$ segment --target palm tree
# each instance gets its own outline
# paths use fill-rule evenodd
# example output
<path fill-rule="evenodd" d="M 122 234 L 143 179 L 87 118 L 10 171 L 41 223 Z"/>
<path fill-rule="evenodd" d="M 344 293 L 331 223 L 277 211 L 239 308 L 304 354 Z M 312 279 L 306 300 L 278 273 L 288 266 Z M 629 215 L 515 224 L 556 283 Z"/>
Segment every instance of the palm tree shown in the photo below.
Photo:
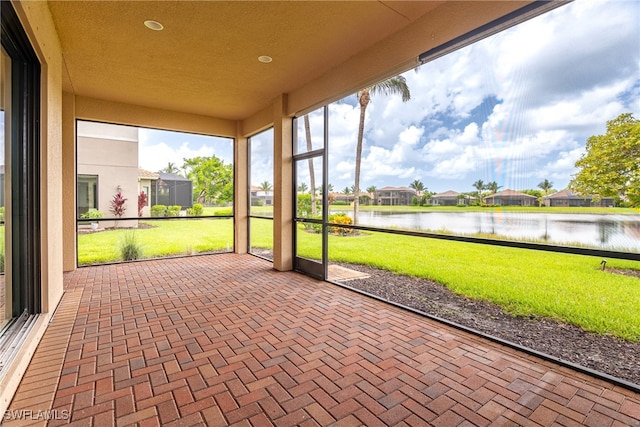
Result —
<path fill-rule="evenodd" d="M 545 192 L 545 196 L 548 195 L 549 191 L 553 188 L 553 182 L 552 182 L 547 179 L 545 179 L 545 180 L 539 183 L 538 186 L 541 189 Z"/>
<path fill-rule="evenodd" d="M 312 216 L 317 216 L 316 199 L 315 173 L 314 168 L 313 159 L 309 157 L 308 162 L 310 177 L 310 188 L 315 191 L 311 191 L 311 202 Z M 308 114 L 304 116 L 304 125 L 305 129 L 306 143 L 307 151 L 309 152 L 313 150 L 311 138 L 310 123 Z"/>
<path fill-rule="evenodd" d="M 497 193 L 500 188 L 502 188 L 502 186 L 499 186 L 496 181 L 492 181 L 485 185 L 484 188 L 488 189 L 491 193 L 492 194 L 493 194 Z"/>
<path fill-rule="evenodd" d="M 266 207 L 267 201 L 267 192 L 271 191 L 272 189 L 272 185 L 267 181 L 265 181 L 261 183 L 260 188 L 262 192 L 263 190 L 264 196 L 264 204 Z"/>
<path fill-rule="evenodd" d="M 377 190 L 376 186 L 370 186 L 365 190 L 369 193 L 375 193 L 376 189 Z"/>
<path fill-rule="evenodd" d="M 478 203 L 481 204 L 482 202 L 481 196 L 482 198 L 482 192 L 486 187 L 483 181 L 481 180 L 479 180 L 473 183 L 473 187 L 476 188 L 478 197 Z"/>
<path fill-rule="evenodd" d="M 299 193 L 306 193 L 306 192 L 308 189 L 307 183 L 303 182 L 298 186 L 298 189 L 297 189 Z"/>
<path fill-rule="evenodd" d="M 161 171 L 161 172 L 172 173 L 176 173 L 176 174 L 181 171 L 176 167 L 174 163 L 170 162 L 169 161 L 167 167 L 162 170 Z"/>
<path fill-rule="evenodd" d="M 351 194 L 351 188 L 347 187 L 346 186 L 343 190 L 343 194 L 347 195 Z"/>
<path fill-rule="evenodd" d="M 396 76 L 363 89 L 356 94 L 360 107 L 360 117 L 356 150 L 355 181 L 354 188 L 360 188 L 360 175 L 362 151 L 365 117 L 366 109 L 371 99 L 371 95 L 380 93 L 386 95 L 398 94 L 402 96 L 402 101 L 406 102 L 410 100 L 410 91 L 406 83 L 406 79 L 402 76 Z M 359 197 L 354 197 L 354 203 L 353 224 L 357 224 L 357 220 L 359 204 Z"/>
<path fill-rule="evenodd" d="M 415 190 L 417 195 L 415 196 L 420 197 L 425 188 L 424 184 L 419 180 L 417 179 L 410 183 L 409 187 Z"/>

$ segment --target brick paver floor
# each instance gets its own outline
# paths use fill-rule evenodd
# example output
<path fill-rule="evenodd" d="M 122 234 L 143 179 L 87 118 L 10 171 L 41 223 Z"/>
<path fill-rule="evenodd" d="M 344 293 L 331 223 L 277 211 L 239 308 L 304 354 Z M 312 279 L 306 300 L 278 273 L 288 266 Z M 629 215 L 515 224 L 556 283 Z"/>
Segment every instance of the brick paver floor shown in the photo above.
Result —
<path fill-rule="evenodd" d="M 39 347 L 11 406 L 12 411 L 28 410 L 34 413 L 51 409 L 49 425 L 72 424 L 82 426 L 172 425 L 335 426 L 429 425 L 438 426 L 536 425 L 640 426 L 640 395 L 611 384 L 457 330 L 344 289 L 295 273 L 274 271 L 270 263 L 249 255 L 227 254 L 84 268 L 65 275 L 66 295 L 42 343 L 51 342 L 50 330 L 62 348 Z M 59 379 L 53 387 L 38 389 L 35 385 L 52 376 Z M 24 420 L 21 424 L 45 424 L 40 421 Z"/>

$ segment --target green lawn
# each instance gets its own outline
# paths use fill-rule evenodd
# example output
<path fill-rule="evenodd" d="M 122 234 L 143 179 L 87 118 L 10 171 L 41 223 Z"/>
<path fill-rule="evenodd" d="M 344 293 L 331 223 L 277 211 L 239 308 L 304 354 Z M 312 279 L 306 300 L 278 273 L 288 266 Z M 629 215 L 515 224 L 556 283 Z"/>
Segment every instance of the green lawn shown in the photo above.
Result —
<path fill-rule="evenodd" d="M 398 273 L 435 280 L 462 295 L 494 302 L 515 315 L 550 317 L 576 325 L 593 332 L 613 335 L 632 341 L 640 341 L 640 279 L 604 272 L 600 268 L 601 258 L 449 241 L 381 233 L 367 232 L 355 237 L 329 236 L 329 261 L 371 265 Z M 210 220 L 145 221 L 156 227 L 134 231 L 142 243 L 144 257 L 155 257 L 175 254 L 230 249 L 233 239 L 233 225 L 231 220 Z M 114 261 L 118 259 L 117 246 L 126 230 L 114 230 L 78 236 L 80 264 Z M 273 221 L 261 219 L 251 219 L 251 247 L 269 249 L 273 247 Z M 297 243 L 299 255 L 314 259 L 320 258 L 320 235 L 301 232 Z M 606 267 L 640 269 L 640 262 L 610 259 Z"/>
<path fill-rule="evenodd" d="M 640 341 L 640 279 L 601 271 L 600 266 L 601 258 L 440 240 L 380 233 L 365 233 L 357 237 L 329 236 L 329 257 L 331 261 L 371 265 L 401 274 L 431 279 L 446 286 L 455 292 L 469 297 L 493 302 L 514 315 L 549 317 L 577 325 L 592 332 L 614 335 L 632 341 Z M 320 253 L 315 239 L 303 231 L 298 242 L 298 253 L 302 256 L 318 260 Z M 607 267 L 640 269 L 639 262 L 610 259 Z"/>
<path fill-rule="evenodd" d="M 190 220 L 140 221 L 144 224 L 150 225 L 152 228 L 141 228 L 136 230 L 120 229 L 103 231 L 89 234 L 78 234 L 78 264 L 83 265 L 110 262 L 121 260 L 118 248 L 126 234 L 134 233 L 142 248 L 143 258 L 151 258 L 172 255 L 186 254 L 219 250 L 231 250 L 233 246 L 233 219 L 195 219 Z"/>

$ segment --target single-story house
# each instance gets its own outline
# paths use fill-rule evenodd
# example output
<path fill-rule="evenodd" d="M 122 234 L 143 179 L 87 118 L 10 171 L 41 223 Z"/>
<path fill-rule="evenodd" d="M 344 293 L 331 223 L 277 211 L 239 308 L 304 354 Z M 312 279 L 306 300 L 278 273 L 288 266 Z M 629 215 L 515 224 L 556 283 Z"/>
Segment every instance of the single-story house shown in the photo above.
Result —
<path fill-rule="evenodd" d="M 513 206 L 536 206 L 537 202 L 537 198 L 533 196 L 513 190 L 507 189 L 493 194 L 484 198 L 484 203 L 490 205 Z"/>
<path fill-rule="evenodd" d="M 441 206 L 455 206 L 461 204 L 469 204 L 473 197 L 466 195 L 460 193 L 452 190 L 449 190 L 444 192 L 435 194 L 431 196 L 430 201 L 431 204 Z"/>
<path fill-rule="evenodd" d="M 552 207 L 612 207 L 616 204 L 614 198 L 610 197 L 604 197 L 596 201 L 592 195 L 587 195 L 585 196 L 579 195 L 567 189 L 543 197 L 545 206 Z"/>

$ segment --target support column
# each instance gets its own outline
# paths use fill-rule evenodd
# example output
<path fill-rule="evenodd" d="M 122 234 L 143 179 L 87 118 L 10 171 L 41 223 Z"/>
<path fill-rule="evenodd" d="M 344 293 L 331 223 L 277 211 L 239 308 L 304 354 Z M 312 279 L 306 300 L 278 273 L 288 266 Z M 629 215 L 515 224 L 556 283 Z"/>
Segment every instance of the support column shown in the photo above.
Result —
<path fill-rule="evenodd" d="M 75 96 L 67 92 L 62 92 L 62 192 L 64 195 L 64 202 L 62 203 L 63 241 L 63 271 L 71 271 L 76 269 L 77 256 L 76 239 L 76 218 L 77 214 L 76 207 L 76 136 L 75 109 Z"/>
<path fill-rule="evenodd" d="M 248 161 L 248 155 L 247 138 L 241 135 L 241 122 L 238 122 L 234 152 L 235 178 L 234 212 L 235 222 L 234 238 L 235 242 L 235 253 L 242 254 L 247 253 L 248 247 L 248 208 L 247 203 L 248 185 L 248 172 L 249 168 Z"/>
<path fill-rule="evenodd" d="M 292 118 L 286 115 L 287 105 L 287 95 L 283 94 L 276 99 L 273 106 L 274 118 L 274 210 L 274 225 L 273 229 L 274 235 L 274 258 L 273 262 L 275 270 L 284 271 L 293 270 L 293 187 L 293 161 Z"/>

